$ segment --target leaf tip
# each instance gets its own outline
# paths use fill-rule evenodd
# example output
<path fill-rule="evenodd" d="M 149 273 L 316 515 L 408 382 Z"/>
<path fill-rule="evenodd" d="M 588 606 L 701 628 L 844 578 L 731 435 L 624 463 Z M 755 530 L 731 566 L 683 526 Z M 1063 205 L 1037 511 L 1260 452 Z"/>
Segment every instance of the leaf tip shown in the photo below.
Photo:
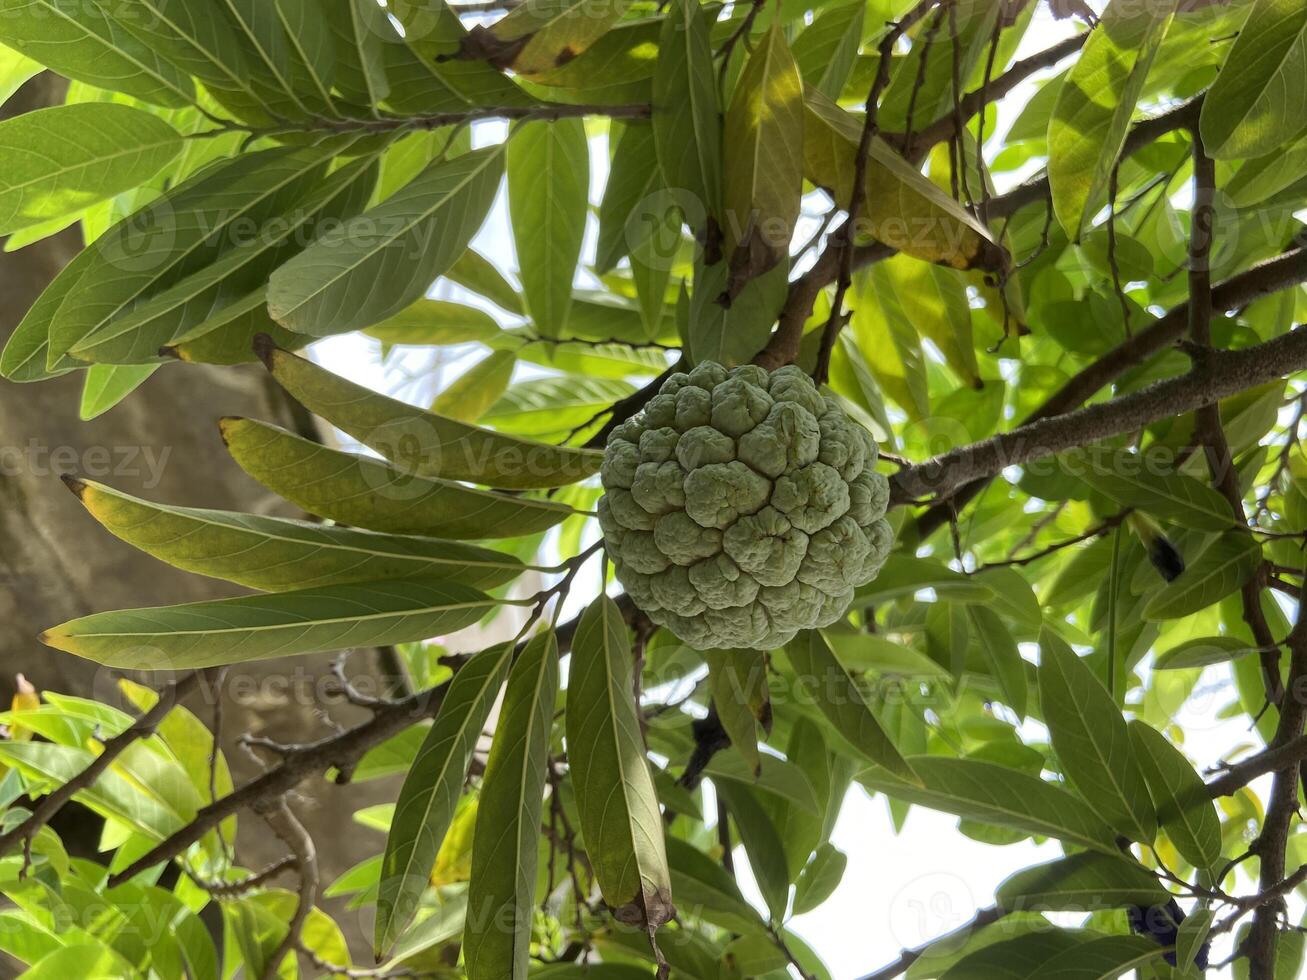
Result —
<path fill-rule="evenodd" d="M 219 419 L 218 424 L 219 432 L 225 446 L 230 447 L 230 439 L 235 428 L 240 424 L 246 421 L 243 417 L 237 416 L 225 416 Z"/>
<path fill-rule="evenodd" d="M 68 645 L 68 641 L 71 637 L 68 634 L 59 632 L 62 627 L 54 627 L 39 634 L 38 639 L 40 643 L 49 647 L 67 652 L 73 652 Z"/>
<path fill-rule="evenodd" d="M 71 474 L 60 474 L 60 478 L 66 487 L 80 500 L 85 502 L 85 494 L 90 489 L 90 485 L 85 481 Z"/>
<path fill-rule="evenodd" d="M 252 343 L 252 350 L 269 371 L 273 371 L 275 354 L 282 350 L 275 342 L 269 334 L 261 332 L 254 335 Z"/>

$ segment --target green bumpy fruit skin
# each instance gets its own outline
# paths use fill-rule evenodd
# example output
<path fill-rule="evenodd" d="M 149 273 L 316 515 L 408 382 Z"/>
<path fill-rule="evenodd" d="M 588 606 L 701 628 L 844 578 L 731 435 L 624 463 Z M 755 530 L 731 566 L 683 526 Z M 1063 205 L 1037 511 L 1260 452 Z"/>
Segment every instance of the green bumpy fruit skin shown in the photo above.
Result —
<path fill-rule="evenodd" d="M 893 545 L 893 532 L 884 518 L 890 493 L 886 478 L 873 470 L 879 452 L 872 436 L 795 366 L 769 373 L 751 364 L 729 370 L 706 361 L 689 372 L 672 375 L 640 414 L 613 430 L 606 447 L 598 515 L 616 575 L 639 609 L 695 649 L 746 648 L 769 650 L 782 646 L 801 630 L 828 626 L 846 614 L 856 588 L 874 579 Z"/>

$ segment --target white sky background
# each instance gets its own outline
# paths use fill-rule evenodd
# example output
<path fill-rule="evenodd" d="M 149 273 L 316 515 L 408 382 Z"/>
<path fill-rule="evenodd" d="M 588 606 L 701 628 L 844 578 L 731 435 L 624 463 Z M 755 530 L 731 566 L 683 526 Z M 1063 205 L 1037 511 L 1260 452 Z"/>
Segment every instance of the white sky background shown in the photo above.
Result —
<path fill-rule="evenodd" d="M 789 926 L 816 950 L 837 980 L 853 980 L 894 960 L 902 948 L 920 945 L 968 921 L 978 909 L 992 904 L 995 887 L 1010 874 L 1031 864 L 1056 858 L 1062 853 L 1055 841 L 1036 845 L 1028 840 L 1004 848 L 975 842 L 958 832 L 956 817 L 914 806 L 902 833 L 895 834 L 885 801 L 856 788 L 848 794 L 832 842 L 848 856 L 848 867 L 839 889 L 818 910 L 793 919 Z M 383 365 L 376 343 L 356 333 L 319 341 L 312 351 L 325 366 L 358 382 L 424 405 L 480 354 L 478 348 L 442 352 L 439 362 L 430 351 L 397 352 Z M 1228 668 L 1209 668 L 1181 719 L 1186 735 L 1185 751 L 1205 769 L 1226 757 L 1237 746 L 1251 744 L 1245 721 L 1217 721 L 1215 711 L 1235 698 Z M 473 246 L 511 276 L 515 263 L 503 189 Z M 1018 57 L 1034 54 L 1082 27 L 1074 22 L 1055 22 L 1042 4 L 1025 36 Z M 596 204 L 604 186 L 609 161 L 604 140 L 591 140 L 591 201 Z M 472 294 L 442 280 L 430 295 L 481 306 L 508 323 L 512 319 Z M 1032 89 L 1028 83 L 999 103 L 999 134 L 1006 131 Z M 487 122 L 474 127 L 474 143 L 484 145 L 504 139 L 506 126 Z M 741 850 L 735 860 L 745 892 L 759 908 L 764 908 Z M 594 575 L 577 582 L 576 596 L 592 595 L 598 579 Z M 593 254 L 596 222 L 591 218 L 582 258 Z M 1001 190 L 1028 173 L 997 175 Z M 583 268 L 576 279 L 579 286 L 595 286 L 595 280 Z M 534 366 L 519 364 L 519 379 L 540 373 Z M 1266 799 L 1267 778 L 1253 784 L 1260 797 Z M 1209 978 L 1231 978 L 1229 969 L 1208 971 Z M 1214 962 L 1228 956 L 1228 948 L 1217 947 Z M 1292 916 L 1301 916 L 1302 902 L 1294 902 Z M 1237 891 L 1253 890 L 1245 877 Z"/>

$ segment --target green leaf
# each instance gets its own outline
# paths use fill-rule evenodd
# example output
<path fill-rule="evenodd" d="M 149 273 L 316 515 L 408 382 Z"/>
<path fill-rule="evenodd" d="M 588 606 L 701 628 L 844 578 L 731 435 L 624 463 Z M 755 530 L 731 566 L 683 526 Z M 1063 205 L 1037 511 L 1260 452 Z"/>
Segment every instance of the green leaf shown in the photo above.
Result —
<path fill-rule="evenodd" d="M 771 922 L 778 924 L 784 921 L 789 902 L 789 879 L 783 844 L 774 825 L 752 789 L 737 785 L 726 785 L 717 787 L 737 828 L 756 882 L 769 911 Z"/>
<path fill-rule="evenodd" d="M 997 904 L 1007 911 L 1035 910 L 1040 911 L 1091 912 L 1102 909 L 1132 906 L 1153 906 L 1165 904 L 1170 896 L 1153 873 L 1132 859 L 1093 852 L 1083 852 L 1025 869 L 1007 878 L 996 890 Z"/>
<path fill-rule="evenodd" d="M 917 40 L 895 69 L 880 108 L 880 126 L 898 131 L 917 129 L 947 115 L 953 106 L 956 73 L 965 85 L 973 70 L 990 49 L 999 8 L 987 0 L 957 0 L 952 10 L 935 10 L 921 28 Z M 924 41 L 925 33 L 935 26 L 934 42 L 928 45 Z M 873 27 L 879 29 L 884 25 L 873 22 Z"/>
<path fill-rule="evenodd" d="M 99 944 L 76 943 L 59 948 L 43 957 L 22 974 L 27 980 L 63 980 L 71 975 L 93 980 L 121 976 L 129 976 L 136 972 L 132 965 L 110 946 Z"/>
<path fill-rule="evenodd" d="M 987 569 L 977 574 L 974 579 L 993 589 L 994 597 L 990 604 L 992 608 L 1021 625 L 1036 627 L 1041 625 L 1043 617 L 1038 601 L 1025 577 L 1013 567 L 1001 566 Z"/>
<path fill-rule="evenodd" d="M 1028 685 L 1025 662 L 1011 633 L 999 617 L 989 607 L 981 605 L 970 605 L 967 609 L 972 634 L 977 638 L 979 648 L 991 675 L 998 684 L 1004 701 L 1023 719 L 1027 713 Z"/>
<path fill-rule="evenodd" d="M 283 518 L 172 506 L 144 501 L 98 483 L 66 479 L 93 517 L 113 534 L 142 551 L 185 570 L 222 579 L 264 591 L 276 592 L 357 582 L 417 577 L 455 581 L 479 589 L 488 589 L 513 579 L 525 569 L 517 557 L 470 545 L 427 538 L 395 536 Z"/>
<path fill-rule="evenodd" d="M 766 692 L 766 668 L 764 660 L 756 650 L 715 650 L 704 652 L 704 658 L 708 665 L 711 696 L 719 718 L 736 751 L 741 754 L 749 768 L 755 773 L 760 772 L 762 763 L 758 747 L 757 725 L 759 720 L 753 708 L 754 694 L 759 686 Z"/>
<path fill-rule="evenodd" d="M 936 346 L 959 379 L 973 388 L 983 387 L 976 356 L 967 286 L 960 272 L 937 265 L 925 263 L 905 255 L 899 255 L 881 264 L 888 285 L 892 286 L 899 310 L 925 339 L 929 340 Z"/>
<path fill-rule="evenodd" d="M 550 122 L 538 121 L 524 124 L 513 132 L 507 149 L 508 202 L 525 307 L 538 332 L 547 338 L 563 336 L 571 304 L 573 281 L 583 239 L 588 208 L 589 149 L 582 120 L 573 118 Z"/>
<path fill-rule="evenodd" d="M 40 639 L 48 645 L 104 665 L 137 670 L 183 670 L 359 646 L 364 647 L 416 641 L 469 626 L 495 607 L 497 601 L 465 585 L 432 579 L 405 579 L 386 582 L 360 583 L 142 609 L 118 610 L 75 619 L 46 631 Z"/>
<path fill-rule="evenodd" d="M 920 558 L 896 552 L 890 555 L 875 579 L 858 591 L 858 598 L 880 602 L 911 595 L 926 589 L 934 590 L 939 597 L 972 603 L 986 603 L 994 600 L 995 592 L 980 579 L 957 572 L 936 560 Z"/>
<path fill-rule="evenodd" d="M 663 21 L 653 85 L 652 130 L 658 164 L 668 187 L 684 190 L 707 214 L 720 219 L 722 190 L 722 123 L 717 98 L 716 77 L 708 28 L 702 6 L 695 0 L 673 0 Z M 687 221 L 694 225 L 697 216 L 686 214 Z"/>
<path fill-rule="evenodd" d="M 803 84 L 778 19 L 750 56 L 739 79 L 724 121 L 724 231 L 727 253 L 731 255 L 732 283 L 742 274 L 740 284 L 775 266 L 786 254 L 799 212 L 803 178 L 804 113 Z"/>
<path fill-rule="evenodd" d="M 546 501 L 473 489 L 450 481 L 413 476 L 364 456 L 333 450 L 270 425 L 243 419 L 225 419 L 221 424 L 223 438 L 232 457 L 255 480 L 310 513 L 356 527 L 397 534 L 419 534 L 462 539 L 512 537 L 539 532 L 557 524 L 574 512 L 570 507 Z"/>
<path fill-rule="evenodd" d="M 1198 869 L 1215 868 L 1222 858 L 1222 841 L 1219 815 L 1203 780 L 1184 755 L 1159 732 L 1142 721 L 1132 720 L 1128 726 L 1134 755 L 1146 781 L 1162 828 L 1181 855 Z"/>
<path fill-rule="evenodd" d="M 487 259 L 474 249 L 469 248 L 454 263 L 446 273 L 446 277 L 451 281 L 486 298 L 504 310 L 519 316 L 526 316 L 519 292 L 506 280 L 501 272 Z"/>
<path fill-rule="evenodd" d="M 78 0 L 0 0 L 0 42 L 58 73 L 104 89 L 123 92 L 150 103 L 173 107 L 191 105 L 195 100 L 195 89 L 189 78 L 110 17 L 99 5 Z"/>
<path fill-rule="evenodd" d="M 1123 506 L 1137 508 L 1165 520 L 1200 530 L 1224 530 L 1232 526 L 1233 518 L 1229 504 L 1219 492 L 1195 478 L 1178 472 L 1165 471 L 1148 456 L 1122 450 L 1106 452 L 1095 449 L 1069 454 L 1057 460 L 1062 469 Z"/>
<path fill-rule="evenodd" d="M 402 40 L 384 17 L 386 65 L 391 84 L 389 108 L 403 116 L 464 110 L 474 107 L 528 105 L 534 101 L 500 70 L 483 60 L 466 60 L 454 57 L 461 50 L 469 36 L 457 12 L 445 3 L 434 3 L 429 0 L 393 0 L 386 8 L 389 15 L 399 22 L 405 32 Z"/>
<path fill-rule="evenodd" d="M 847 864 L 847 856 L 828 842 L 823 842 L 817 849 L 797 880 L 793 908 L 794 915 L 798 915 L 818 908 L 833 894 L 843 877 Z"/>
<path fill-rule="evenodd" d="M 1199 906 L 1192 911 L 1178 927 L 1176 942 L 1176 966 L 1182 973 L 1188 971 L 1194 964 L 1199 953 L 1206 942 L 1216 918 L 1214 910 L 1205 906 Z"/>
<path fill-rule="evenodd" d="M 205 168 L 150 204 L 114 225 L 74 258 L 37 299 L 11 337 L 0 359 L 0 372 L 12 380 L 34 380 L 49 377 L 80 365 L 65 355 L 75 345 L 143 301 L 208 266 L 223 255 L 241 237 L 232 229 L 256 226 L 282 214 L 285 203 L 309 192 L 320 179 L 333 150 L 331 146 L 298 149 L 282 147 L 240 155 Z"/>
<path fill-rule="evenodd" d="M 373 945 L 379 962 L 416 915 L 423 894 L 429 885 L 432 868 L 454 815 L 477 743 L 512 663 L 513 643 L 492 648 L 474 657 L 456 673 L 400 791 L 391 823 L 380 875 Z"/>
<path fill-rule="evenodd" d="M 99 776 L 93 784 L 77 793 L 75 799 L 102 816 L 115 818 L 154 841 L 160 841 L 181 828 L 186 822 L 140 788 L 134 785 L 121 764 L 115 764 Z M 7 740 L 0 743 L 0 760 L 12 768 L 20 769 L 25 775 L 63 785 L 75 778 L 91 764 L 96 755 L 90 750 L 37 741 L 21 742 Z"/>
<path fill-rule="evenodd" d="M 296 187 L 272 209 L 291 211 L 284 218 L 277 216 L 255 235 L 236 233 L 237 243 L 208 265 L 139 304 L 75 343 L 69 352 L 78 359 L 112 363 L 141 363 L 166 355 L 162 348 L 175 344 L 187 346 L 188 356 L 196 356 L 196 340 L 243 345 L 243 359 L 251 359 L 255 334 L 266 330 L 300 340 L 274 323 L 265 309 L 267 268 L 300 251 L 305 238 L 314 238 L 321 227 L 334 228 L 363 209 L 376 181 L 376 167 L 368 154 L 334 170 L 305 196 L 300 196 Z M 226 307 L 221 304 L 231 296 L 240 297 Z"/>
<path fill-rule="evenodd" d="M 818 9 L 813 22 L 800 33 L 793 45 L 794 56 L 806 83 L 833 100 L 837 100 L 844 88 L 857 56 L 867 10 L 866 4 L 859 2 L 847 2 Z"/>
<path fill-rule="evenodd" d="M 1150 620 L 1176 619 L 1195 613 L 1237 590 L 1252 577 L 1261 561 L 1261 547 L 1249 534 L 1231 531 L 1218 537 L 1174 580 L 1168 583 L 1150 599 L 1144 610 L 1145 617 Z"/>
<path fill-rule="evenodd" d="M 1307 70 L 1307 8 L 1294 0 L 1254 0 L 1220 73 L 1204 99 L 1200 127 L 1208 153 L 1217 160 L 1256 157 L 1276 151 L 1307 129 L 1307 94 L 1297 82 Z"/>
<path fill-rule="evenodd" d="M 1258 648 L 1237 637 L 1220 635 L 1186 641 L 1159 653 L 1153 667 L 1157 670 L 1184 670 L 1204 667 L 1219 663 L 1224 663 L 1245 655 L 1258 652 Z"/>
<path fill-rule="evenodd" d="M 757 278 L 750 280 L 727 308 L 717 301 L 727 288 L 729 269 L 725 260 L 705 267 L 701 259 L 696 261 L 693 293 L 690 300 L 688 329 L 684 338 L 686 350 L 693 362 L 715 361 L 729 367 L 747 363 L 764 346 L 786 298 L 788 286 L 788 263 L 782 261 Z"/>
<path fill-rule="evenodd" d="M 909 256 L 962 269 L 994 265 L 999 251 L 985 229 L 959 203 L 920 172 L 884 141 L 876 137 L 870 144 L 861 217 L 867 222 L 866 230 L 880 242 Z M 811 86 L 804 90 L 805 112 L 803 135 L 804 175 L 813 183 L 830 191 L 839 207 L 847 207 L 852 195 L 863 121 Z"/>
<path fill-rule="evenodd" d="M 1050 185 L 1057 219 L 1072 240 L 1078 240 L 1087 224 L 1105 200 L 1110 178 L 1122 150 L 1129 125 L 1154 58 L 1174 15 L 1175 0 L 1143 4 L 1117 0 L 1108 4 L 1079 57 L 1061 85 L 1048 132 Z"/>
<path fill-rule="evenodd" d="M 821 631 L 842 664 L 851 672 L 874 671 L 878 673 L 914 677 L 936 678 L 948 676 L 948 671 L 933 659 L 913 648 L 888 639 L 849 628 L 831 627 Z"/>
<path fill-rule="evenodd" d="M 585 0 L 527 0 L 496 21 L 489 31 L 499 41 L 508 42 L 526 40 L 505 65 L 518 74 L 529 75 L 544 73 L 577 57 L 608 31 L 622 16 L 631 4 L 631 0 L 614 0 L 597 8 Z"/>
<path fill-rule="evenodd" d="M 262 122 L 288 109 L 278 95 L 255 83 L 257 72 L 251 57 L 254 52 L 246 47 L 236 25 L 225 17 L 217 6 L 205 0 L 137 0 L 138 11 L 121 21 L 128 30 L 179 68 L 203 82 L 206 90 L 229 111 L 248 121 Z M 300 109 L 295 115 L 304 116 Z"/>
<path fill-rule="evenodd" d="M 272 273 L 267 300 L 272 317 L 289 329 L 316 337 L 378 324 L 423 297 L 435 279 L 446 272 L 463 252 L 486 216 L 498 188 L 503 170 L 503 147 L 496 145 L 444 160 L 436 160 L 400 190 L 375 207 L 328 230 L 308 248 Z"/>
<path fill-rule="evenodd" d="M 481 417 L 482 422 L 495 428 L 498 432 L 544 440 L 565 438 L 575 430 L 588 428 L 595 419 L 615 402 L 631 394 L 635 389 L 629 382 L 597 377 L 543 377 L 518 382 L 510 386 Z M 569 452 L 587 452 L 582 449 Z"/>
<path fill-rule="evenodd" d="M 479 797 L 468 896 L 468 917 L 462 942 L 468 980 L 526 980 L 530 953 L 543 793 L 552 721 L 559 684 L 558 647 L 553 632 L 533 637 L 511 672 Z"/>
<path fill-rule="evenodd" d="M 677 899 L 684 907 L 696 909 L 696 916 L 735 933 L 759 933 L 765 928 L 760 916 L 744 897 L 737 883 L 721 864 L 690 844 L 673 836 L 668 836 L 666 843 L 672 883 Z"/>
<path fill-rule="evenodd" d="M 0 234 L 7 234 L 29 226 L 78 213 L 90 206 L 145 182 L 179 154 L 183 141 L 175 129 L 156 115 L 124 105 L 88 103 L 50 107 L 0 121 Z"/>
<path fill-rule="evenodd" d="M 335 87 L 349 101 L 371 108 L 379 107 L 389 94 L 389 82 L 386 76 L 384 51 L 385 35 L 378 27 L 378 21 L 384 21 L 385 11 L 369 0 L 343 0 L 343 2 L 329 2 L 321 5 L 334 38 L 336 67 Z"/>
<path fill-rule="evenodd" d="M 811 782 L 800 768 L 788 761 L 771 755 L 763 755 L 761 769 L 756 772 L 749 768 L 740 755 L 729 753 L 717 753 L 703 772 L 717 783 L 723 780 L 749 787 L 794 804 L 810 814 L 820 814 L 821 806 L 815 795 Z"/>
<path fill-rule="evenodd" d="M 500 334 L 500 327 L 491 315 L 476 307 L 440 300 L 421 299 L 395 315 L 364 330 L 366 334 L 388 345 L 428 345 L 441 346 L 488 340 Z"/>
<path fill-rule="evenodd" d="M 87 370 L 79 415 L 81 421 L 90 421 L 103 414 L 118 404 L 153 374 L 160 365 L 149 364 L 145 365 L 93 365 Z"/>
<path fill-rule="evenodd" d="M 0 106 L 4 105 L 28 80 L 43 70 L 43 66 L 10 48 L 0 46 Z"/>
<path fill-rule="evenodd" d="M 1262 203 L 1292 186 L 1307 175 L 1307 139 L 1300 138 L 1289 145 L 1278 149 L 1264 156 L 1245 161 L 1224 186 L 1223 193 L 1228 196 L 1231 205 L 1236 208 L 1249 208 Z"/>
<path fill-rule="evenodd" d="M 273 377 L 302 405 L 389 459 L 411 474 L 480 483 L 507 489 L 549 488 L 577 482 L 596 473 L 602 460 L 601 452 L 552 445 L 508 436 L 432 413 L 371 391 L 328 372 L 312 362 L 266 344 L 259 351 Z"/>
<path fill-rule="evenodd" d="M 603 595 L 582 614 L 572 648 L 565 719 L 569 767 L 573 779 L 581 831 L 596 879 L 606 902 L 619 921 L 652 930 L 662 926 L 674 913 L 661 814 L 650 771 L 634 694 L 631 644 L 628 628 L 615 603 Z"/>
<path fill-rule="evenodd" d="M 471 423 L 479 420 L 507 389 L 512 378 L 517 361 L 516 355 L 512 351 L 498 350 L 492 352 L 464 371 L 436 397 L 431 406 L 433 413 L 459 421 Z"/>
<path fill-rule="evenodd" d="M 939 980 L 1113 980 L 1134 967 L 1141 966 L 1161 957 L 1165 949 L 1148 939 L 1136 936 L 1095 936 L 1091 933 L 1067 930 L 1042 930 L 988 946 L 966 957 L 943 974 Z"/>
<path fill-rule="evenodd" d="M 915 326 L 898 303 L 898 294 L 883 263 L 855 272 L 850 293 L 853 310 L 851 325 L 857 348 L 881 389 L 914 421 L 926 420 L 930 414 L 925 355 Z"/>
<path fill-rule="evenodd" d="M 901 778 L 911 781 L 916 779 L 912 766 L 901 755 L 875 717 L 865 696 L 818 631 L 810 630 L 801 633 L 785 647 L 785 651 L 797 676 L 797 683 L 807 688 L 817 707 L 828 719 L 837 733 L 865 758 Z"/>
<path fill-rule="evenodd" d="M 658 161 L 654 152 L 654 134 L 651 126 L 634 123 L 615 123 L 610 131 L 611 165 L 598 210 L 599 227 L 594 266 L 596 273 L 602 275 L 611 271 L 630 250 L 628 234 L 632 224 L 640 219 L 636 211 L 662 184 Z"/>
<path fill-rule="evenodd" d="M 1121 833 L 1140 843 L 1151 843 L 1156 834 L 1157 820 L 1148 787 L 1135 755 L 1127 726 L 1112 696 L 1085 663 L 1047 627 L 1040 634 L 1041 659 L 1037 672 L 1042 713 L 1064 774 L 1099 814 Z"/>
<path fill-rule="evenodd" d="M 967 818 L 1056 839 L 1112 855 L 1120 854 L 1115 844 L 1116 834 L 1083 800 L 1066 790 L 1032 775 L 997 764 L 977 760 L 915 755 L 907 758 L 921 782 L 920 787 L 899 779 L 879 767 L 860 772 L 857 781 L 894 799 L 914 803 Z"/>

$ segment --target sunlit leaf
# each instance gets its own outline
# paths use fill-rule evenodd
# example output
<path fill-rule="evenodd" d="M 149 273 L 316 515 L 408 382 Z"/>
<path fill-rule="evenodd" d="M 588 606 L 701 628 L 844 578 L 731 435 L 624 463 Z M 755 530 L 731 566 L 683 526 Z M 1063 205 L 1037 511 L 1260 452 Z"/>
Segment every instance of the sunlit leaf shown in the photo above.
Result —
<path fill-rule="evenodd" d="M 91 205 L 147 181 L 181 151 L 182 138 L 169 124 L 155 115 L 126 106 L 81 104 L 45 108 L 0 122 L 0 234 L 81 211 Z"/>

